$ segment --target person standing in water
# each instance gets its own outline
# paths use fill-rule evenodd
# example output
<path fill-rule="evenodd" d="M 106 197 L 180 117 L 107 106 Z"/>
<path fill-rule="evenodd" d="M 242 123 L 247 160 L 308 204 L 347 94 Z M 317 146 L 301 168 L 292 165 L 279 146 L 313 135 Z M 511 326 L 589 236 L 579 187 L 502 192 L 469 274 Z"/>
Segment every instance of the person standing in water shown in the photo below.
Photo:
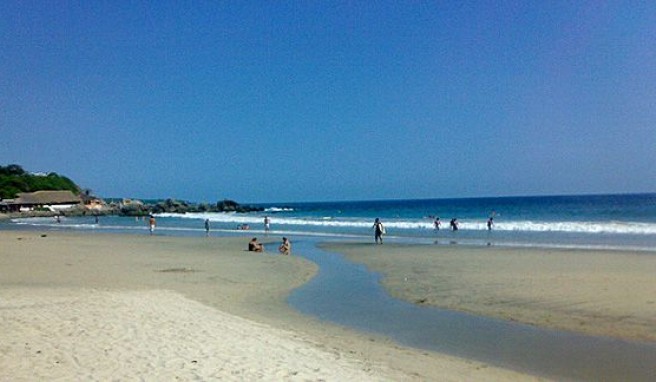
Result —
<path fill-rule="evenodd" d="M 493 218 L 494 217 L 490 217 L 487 222 L 486 225 L 487 225 L 487 229 L 491 231 L 492 229 L 493 223 L 494 225 Z"/>
<path fill-rule="evenodd" d="M 154 232 L 156 225 L 156 221 L 153 215 L 150 215 L 149 222 L 149 230 L 151 236 Z"/>
<path fill-rule="evenodd" d="M 385 233 L 385 228 L 379 218 L 376 218 L 373 226 L 375 233 L 375 240 L 376 244 L 383 244 L 383 239 L 382 237 Z"/>
<path fill-rule="evenodd" d="M 270 220 L 268 216 L 265 216 L 264 219 L 264 227 L 265 233 L 268 233 L 270 230 Z"/>
<path fill-rule="evenodd" d="M 452 218 L 450 222 L 450 226 L 453 231 L 457 231 L 459 227 L 458 228 L 458 223 L 456 218 Z"/>
<path fill-rule="evenodd" d="M 441 222 L 439 217 L 436 217 L 434 221 L 434 228 L 437 232 L 438 231 L 440 230 Z"/>
<path fill-rule="evenodd" d="M 209 219 L 206 219 L 204 223 L 205 230 L 206 232 L 206 236 L 209 236 L 210 228 L 210 223 Z"/>

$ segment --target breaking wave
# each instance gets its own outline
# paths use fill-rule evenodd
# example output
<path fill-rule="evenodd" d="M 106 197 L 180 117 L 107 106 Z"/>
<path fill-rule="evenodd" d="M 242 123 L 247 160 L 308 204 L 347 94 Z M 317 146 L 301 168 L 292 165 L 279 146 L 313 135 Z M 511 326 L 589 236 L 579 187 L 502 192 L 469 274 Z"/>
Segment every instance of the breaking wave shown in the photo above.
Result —
<path fill-rule="evenodd" d="M 493 227 L 494 231 L 520 232 L 551 232 L 597 234 L 656 235 L 656 223 L 613 221 L 600 222 L 590 221 L 527 221 L 497 221 Z M 324 227 L 328 229 L 353 229 L 372 228 L 373 221 L 360 218 L 310 217 L 273 217 L 270 222 L 274 226 L 289 226 Z M 255 215 L 231 213 L 196 213 L 180 214 L 165 213 L 156 215 L 161 217 L 204 220 L 208 218 L 211 222 L 233 224 L 263 224 L 263 217 Z M 388 229 L 409 230 L 433 230 L 433 224 L 429 219 L 411 220 L 391 219 L 382 221 Z M 458 222 L 460 230 L 486 230 L 485 221 L 463 220 Z M 448 230 L 448 222 L 443 222 L 442 229 Z"/>

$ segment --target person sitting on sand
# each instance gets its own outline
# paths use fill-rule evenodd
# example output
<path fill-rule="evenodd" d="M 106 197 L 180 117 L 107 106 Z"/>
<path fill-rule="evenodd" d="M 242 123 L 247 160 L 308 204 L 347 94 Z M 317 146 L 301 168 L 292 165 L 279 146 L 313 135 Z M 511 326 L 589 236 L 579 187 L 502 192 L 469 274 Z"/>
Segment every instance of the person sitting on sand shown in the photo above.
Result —
<path fill-rule="evenodd" d="M 279 250 L 281 254 L 285 255 L 289 255 L 291 251 L 291 244 L 288 238 L 284 237 L 281 239 L 283 240 L 281 245 L 279 246 Z"/>
<path fill-rule="evenodd" d="M 265 251 L 264 250 L 264 248 L 262 244 L 258 242 L 256 237 L 252 238 L 248 245 L 248 251 L 261 252 Z"/>

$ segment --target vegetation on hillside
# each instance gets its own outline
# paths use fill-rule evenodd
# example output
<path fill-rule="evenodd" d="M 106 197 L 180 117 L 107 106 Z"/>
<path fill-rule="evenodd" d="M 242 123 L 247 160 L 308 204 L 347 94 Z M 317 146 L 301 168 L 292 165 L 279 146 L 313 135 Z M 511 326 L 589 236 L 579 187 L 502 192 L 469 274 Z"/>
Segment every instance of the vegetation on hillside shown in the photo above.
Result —
<path fill-rule="evenodd" d="M 15 198 L 19 192 L 32 192 L 44 190 L 68 190 L 77 194 L 81 191 L 76 184 L 68 178 L 57 174 L 53 172 L 46 175 L 37 175 L 31 174 L 23 170 L 21 166 L 14 164 L 6 166 L 0 166 L 0 199 Z"/>

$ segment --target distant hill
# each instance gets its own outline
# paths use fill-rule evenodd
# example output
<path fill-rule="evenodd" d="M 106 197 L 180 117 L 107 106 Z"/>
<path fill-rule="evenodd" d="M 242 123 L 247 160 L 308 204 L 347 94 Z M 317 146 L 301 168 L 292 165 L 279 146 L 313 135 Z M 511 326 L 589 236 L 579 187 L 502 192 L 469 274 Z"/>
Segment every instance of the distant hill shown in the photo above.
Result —
<path fill-rule="evenodd" d="M 14 164 L 6 166 L 0 166 L 0 199 L 8 199 L 15 198 L 18 193 L 23 192 L 32 192 L 44 190 L 68 190 L 78 194 L 81 190 L 75 183 L 68 178 L 57 174 L 53 172 L 46 174 L 33 174 L 26 172 L 21 166 Z"/>

